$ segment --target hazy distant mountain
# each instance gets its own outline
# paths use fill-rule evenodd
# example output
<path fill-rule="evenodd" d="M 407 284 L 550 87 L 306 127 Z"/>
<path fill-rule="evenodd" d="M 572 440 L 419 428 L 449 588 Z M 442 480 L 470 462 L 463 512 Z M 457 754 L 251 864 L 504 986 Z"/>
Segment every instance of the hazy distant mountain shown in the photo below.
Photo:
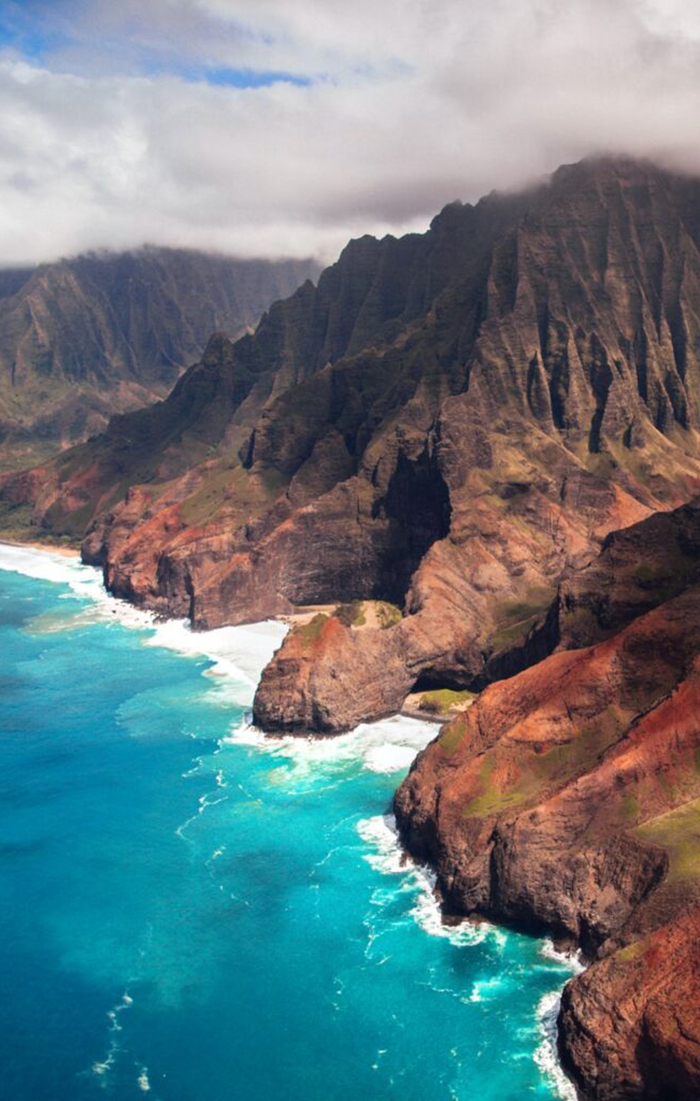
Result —
<path fill-rule="evenodd" d="M 289 294 L 307 278 L 316 278 L 319 268 L 311 261 L 279 261 L 239 260 L 200 252 L 160 248 L 145 248 L 134 252 L 89 254 L 27 270 L 0 270 L 0 466 L 25 465 L 102 430 L 111 414 L 134 409 L 166 395 L 183 369 L 199 357 L 212 331 L 222 330 L 234 340 L 254 327 L 271 301 Z"/>

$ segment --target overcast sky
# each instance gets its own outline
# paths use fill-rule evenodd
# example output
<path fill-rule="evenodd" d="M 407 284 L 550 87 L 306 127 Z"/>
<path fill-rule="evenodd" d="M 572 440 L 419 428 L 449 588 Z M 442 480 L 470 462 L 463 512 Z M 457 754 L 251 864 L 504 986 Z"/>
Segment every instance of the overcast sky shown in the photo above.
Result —
<path fill-rule="evenodd" d="M 700 171 L 700 4 L 679 0 L 15 0 L 0 0 L 0 264 L 40 261 L 94 247 L 132 247 L 145 242 L 216 249 L 243 255 L 315 255 L 330 261 L 351 235 L 424 229 L 434 212 L 454 197 L 472 201 L 491 189 L 517 186 L 589 153 L 614 151 L 645 155 Z"/>

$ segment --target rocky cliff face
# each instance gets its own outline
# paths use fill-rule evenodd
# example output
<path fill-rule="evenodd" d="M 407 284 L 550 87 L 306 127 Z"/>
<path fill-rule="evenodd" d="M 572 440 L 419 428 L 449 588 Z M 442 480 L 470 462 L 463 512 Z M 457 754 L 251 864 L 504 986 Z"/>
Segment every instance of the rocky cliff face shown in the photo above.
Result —
<path fill-rule="evenodd" d="M 640 615 L 681 594 L 691 585 L 700 583 L 700 514 L 695 501 L 671 512 L 657 513 L 642 522 L 612 533 L 605 539 L 601 552 L 588 566 L 565 578 L 560 585 L 557 598 L 549 612 L 545 629 L 553 647 L 571 649 L 588 645 L 611 636 Z"/>
<path fill-rule="evenodd" d="M 24 522 L 31 507 L 34 528 L 83 540 L 85 558 L 103 565 L 112 591 L 171 614 L 190 614 L 196 626 L 217 626 L 336 600 L 385 599 L 404 607 L 403 623 L 362 641 L 376 656 L 372 685 L 351 697 L 336 686 L 359 676 L 356 647 L 340 632 L 331 644 L 296 656 L 299 687 L 282 702 L 279 691 L 292 637 L 265 674 L 255 712 L 268 726 L 302 729 L 315 713 L 335 730 L 396 708 L 411 685 L 480 686 L 547 652 L 539 621 L 563 572 L 589 560 L 608 532 L 687 499 L 699 483 L 700 302 L 700 183 L 627 161 L 599 161 L 559 170 L 547 185 L 516 197 L 489 196 L 474 207 L 451 204 L 424 235 L 352 242 L 320 280 L 270 309 L 255 333 L 233 345 L 217 336 L 163 404 L 113 421 L 105 434 L 45 469 L 4 481 L 2 523 Z"/>
<path fill-rule="evenodd" d="M 467 712 L 448 725 L 416 762 L 395 796 L 397 820 L 409 851 L 437 869 L 439 890 L 449 913 L 484 916 L 535 931 L 550 930 L 561 942 L 580 945 L 594 965 L 567 985 L 560 1021 L 563 1058 L 586 1097 L 604 1101 L 620 1098 L 695 1098 L 700 1090 L 700 968 L 696 951 L 700 909 L 700 722 L 700 584 L 700 506 L 695 504 L 670 515 L 656 516 L 610 538 L 598 559 L 577 578 L 564 582 L 553 608 L 571 620 L 571 593 L 583 598 L 573 609 L 573 619 L 600 638 L 600 622 L 585 603 L 594 577 L 601 588 L 605 639 L 583 648 L 561 650 L 515 677 L 490 686 Z M 662 561 L 677 564 L 680 555 L 687 568 L 674 572 L 673 592 L 640 588 Z"/>
<path fill-rule="evenodd" d="M 268 305 L 319 272 L 312 262 L 288 261 L 277 263 L 238 260 L 184 250 L 147 248 L 136 252 L 91 254 L 29 270 L 0 272 L 0 438 L 3 465 L 28 465 L 30 458 L 80 441 L 103 430 L 111 415 L 164 398 L 184 368 L 199 357 L 211 332 L 222 328 L 234 339 L 253 328 Z"/>
<path fill-rule="evenodd" d="M 609 530 L 643 518 L 652 509 L 681 502 L 697 488 L 698 278 L 697 222 L 689 212 L 698 209 L 697 184 L 672 182 L 649 168 L 606 163 L 561 170 L 548 188 L 536 193 L 490 250 L 478 322 L 452 391 L 428 412 L 422 393 L 406 406 L 400 428 L 395 421 L 372 441 L 359 473 L 365 497 L 358 493 L 357 526 L 364 520 L 362 504 L 371 493 L 371 517 L 388 515 L 380 477 L 387 468 L 393 478 L 400 459 L 431 464 L 433 502 L 447 489 L 450 531 L 442 539 L 438 526 L 405 595 L 406 618 L 393 632 L 377 637 L 376 683 L 363 695 L 366 718 L 397 709 L 410 685 L 419 682 L 478 688 L 495 676 L 508 675 L 548 652 L 552 644 L 538 622 L 560 574 L 586 561 Z M 284 665 L 296 645 L 292 635 L 264 675 L 256 700 L 256 716 L 271 728 L 310 726 L 311 713 L 331 715 L 336 730 L 353 725 L 363 704 L 338 693 L 338 684 L 359 673 L 356 650 L 344 637 L 300 664 L 314 663 L 311 675 L 297 676 L 295 689 L 280 691 Z M 458 326 L 445 320 L 458 294 L 441 298 L 433 313 L 453 332 Z M 671 398 L 681 377 L 688 418 Z M 405 489 L 403 518 L 410 516 L 414 493 Z M 400 598 L 386 587 L 380 592 L 356 594 Z M 418 409 L 425 418 L 419 430 Z"/>
<path fill-rule="evenodd" d="M 351 242 L 334 266 L 268 311 L 255 332 L 234 344 L 218 334 L 162 403 L 112 420 L 106 432 L 49 464 L 2 479 L 0 523 L 82 540 L 84 559 L 102 565 L 109 589 L 138 603 L 211 627 L 338 601 L 388 602 L 401 608 L 358 630 L 347 614 L 319 614 L 291 632 L 263 675 L 253 709 L 265 728 L 330 733 L 398 709 L 411 689 L 485 689 L 478 703 L 454 720 L 419 759 L 395 799 L 397 818 L 411 852 L 435 866 L 446 909 L 486 916 L 581 944 L 594 964 L 566 988 L 561 1017 L 562 1055 L 587 1098 L 605 1101 L 698 1097 L 698 877 L 700 529 L 699 506 L 686 504 L 700 489 L 700 182 L 627 161 L 603 160 L 560 169 L 548 184 L 521 195 L 446 207 L 425 235 Z"/>

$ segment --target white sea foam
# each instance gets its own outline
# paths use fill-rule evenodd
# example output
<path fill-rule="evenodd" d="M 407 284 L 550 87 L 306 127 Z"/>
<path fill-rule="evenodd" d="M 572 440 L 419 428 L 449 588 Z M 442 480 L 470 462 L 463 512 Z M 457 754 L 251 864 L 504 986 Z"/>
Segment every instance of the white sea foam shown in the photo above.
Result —
<path fill-rule="evenodd" d="M 98 570 L 82 565 L 78 558 L 61 554 L 53 551 L 13 545 L 0 542 L 0 569 L 16 572 L 32 578 L 70 585 L 75 582 L 88 580 L 94 574 L 99 581 L 100 575 Z"/>
<path fill-rule="evenodd" d="M 538 1021 L 538 1031 L 541 1037 L 541 1042 L 534 1055 L 535 1063 L 551 1083 L 557 1094 L 564 1101 L 577 1101 L 577 1092 L 573 1084 L 564 1072 L 559 1061 L 557 1045 L 557 1020 L 561 998 L 560 992 L 554 992 L 544 995 L 540 1000 L 537 1011 Z"/>
<path fill-rule="evenodd" d="M 288 628 L 282 623 L 272 620 L 241 626 L 230 626 L 202 632 L 193 631 L 185 620 L 170 620 L 153 624 L 154 632 L 148 643 L 155 646 L 164 647 L 185 655 L 206 657 L 214 663 L 207 674 L 216 680 L 223 701 L 249 707 L 262 672 L 283 640 Z"/>
<path fill-rule="evenodd" d="M 474 1003 L 481 1003 L 499 995 L 507 988 L 510 982 L 509 977 L 505 973 L 486 979 L 481 979 L 474 982 L 469 1000 Z"/>
<path fill-rule="evenodd" d="M 290 763 L 288 779 L 292 782 L 334 773 L 359 762 L 364 769 L 372 772 L 388 774 L 408 769 L 417 753 L 435 737 L 436 729 L 432 723 L 397 715 L 374 723 L 361 724 L 351 732 L 331 737 L 269 736 L 247 723 L 241 724 L 225 739 L 224 743 L 254 747 L 277 757 L 286 758 Z"/>
<path fill-rule="evenodd" d="M 471 946 L 481 943 L 488 937 L 500 947 L 505 946 L 507 933 L 485 922 L 475 925 L 465 922 L 455 926 L 447 926 L 443 923 L 439 904 L 435 895 L 435 877 L 429 870 L 414 863 L 401 848 L 393 814 L 362 819 L 357 825 L 358 834 L 371 850 L 364 857 L 371 866 L 383 874 L 404 876 L 401 890 L 414 891 L 417 897 L 410 915 L 427 934 L 445 938 L 457 946 Z M 544 995 L 537 1008 L 538 1031 L 542 1039 L 533 1057 L 536 1063 L 563 1101 L 576 1101 L 576 1090 L 564 1072 L 558 1058 L 556 1025 L 561 997 L 560 990 Z M 479 1003 L 501 994 L 508 980 L 506 974 L 474 982 L 468 1001 Z M 540 949 L 542 955 L 566 967 L 575 975 L 585 969 L 578 956 L 557 951 L 551 940 L 547 938 Z"/>
<path fill-rule="evenodd" d="M 151 1088 L 150 1082 L 148 1076 L 148 1068 L 144 1065 L 139 1068 L 140 1072 L 137 1079 L 137 1085 L 142 1092 L 149 1092 Z"/>
<path fill-rule="evenodd" d="M 565 1074 L 560 1064 L 557 1045 L 557 1021 L 561 1000 L 561 991 L 556 991 L 544 995 L 539 1002 L 537 1010 L 538 1030 L 541 1040 L 534 1056 L 536 1064 L 551 1083 L 557 1094 L 564 1101 L 576 1101 L 577 1095 L 575 1087 Z M 581 973 L 585 968 L 579 952 L 564 952 L 556 949 L 551 939 L 547 937 L 540 948 L 541 955 L 567 968 L 573 975 Z"/>
<path fill-rule="evenodd" d="M 0 569 L 18 573 L 33 578 L 65 585 L 73 593 L 91 603 L 93 616 L 110 622 L 117 621 L 126 626 L 144 629 L 154 625 L 154 617 L 151 613 L 134 607 L 125 601 L 110 596 L 104 588 L 101 571 L 93 567 L 82 564 L 77 557 L 70 557 L 46 550 L 21 547 L 0 543 Z"/>
<path fill-rule="evenodd" d="M 100 1084 L 106 1089 L 107 1083 L 107 1077 L 115 1062 L 120 1049 L 118 1034 L 123 1030 L 120 1021 L 120 1015 L 130 1008 L 133 1003 L 132 997 L 125 991 L 118 1003 L 107 1012 L 107 1016 L 110 1023 L 108 1032 L 110 1037 L 107 1051 L 103 1060 L 94 1063 L 91 1069 L 93 1074 L 100 1080 Z"/>
<path fill-rule="evenodd" d="M 410 915 L 427 934 L 447 939 L 455 946 L 471 946 L 481 943 L 490 935 L 494 936 L 498 944 L 503 943 L 499 930 L 484 921 L 477 925 L 466 921 L 456 925 L 446 925 L 443 921 L 439 903 L 435 894 L 435 876 L 430 870 L 413 862 L 402 849 L 393 815 L 383 815 L 360 820 L 357 825 L 357 831 L 370 850 L 363 856 L 375 870 L 387 875 L 402 875 L 401 890 L 414 892 L 416 896 Z"/>
<path fill-rule="evenodd" d="M 0 568 L 26 576 L 65 585 L 71 592 L 89 602 L 88 621 L 117 622 L 126 627 L 150 631 L 146 644 L 173 650 L 184 655 L 204 657 L 213 662 L 212 668 L 206 672 L 216 680 L 225 701 L 246 706 L 252 702 L 254 691 L 263 669 L 281 643 L 287 631 L 286 625 L 273 620 L 249 625 L 223 628 L 202 632 L 192 631 L 186 620 L 159 620 L 151 613 L 112 596 L 105 590 L 100 570 L 83 564 L 77 559 L 46 550 L 0 543 Z"/>
<path fill-rule="evenodd" d="M 149 631 L 146 644 L 170 649 L 183 655 L 205 657 L 213 663 L 207 673 L 215 682 L 224 702 L 247 706 L 251 704 L 262 671 L 282 642 L 288 629 L 286 625 L 273 620 L 200 632 L 193 631 L 186 620 L 158 620 L 154 615 L 106 593 L 100 570 L 55 552 L 0 543 L 0 568 L 66 585 L 72 592 L 90 602 L 92 618 Z M 267 737 L 245 723 L 234 731 L 227 742 L 254 746 L 290 759 L 296 779 L 327 769 L 334 771 L 360 760 L 365 769 L 379 773 L 392 773 L 408 769 L 416 754 L 436 736 L 436 724 L 397 715 L 378 722 L 361 725 L 349 733 L 331 738 Z"/>
<path fill-rule="evenodd" d="M 562 965 L 571 970 L 572 974 L 579 974 L 585 969 L 585 965 L 582 961 L 580 952 L 575 952 L 563 951 L 556 949 L 551 938 L 546 938 L 542 943 L 540 949 L 540 953 L 544 958 L 549 959 Z"/>

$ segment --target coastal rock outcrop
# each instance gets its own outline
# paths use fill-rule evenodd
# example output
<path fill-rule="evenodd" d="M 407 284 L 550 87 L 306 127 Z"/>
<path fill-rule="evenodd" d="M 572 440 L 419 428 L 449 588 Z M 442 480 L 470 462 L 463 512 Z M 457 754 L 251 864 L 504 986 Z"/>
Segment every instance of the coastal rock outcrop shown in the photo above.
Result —
<path fill-rule="evenodd" d="M 435 868 L 439 892 L 447 913 L 486 917 L 535 932 L 550 931 L 560 943 L 581 946 L 593 966 L 566 987 L 560 1019 L 560 1039 L 564 1061 L 586 1098 L 692 1099 L 700 1089 L 700 1001 L 689 996 L 698 989 L 697 933 L 700 908 L 700 641 L 700 587 L 692 569 L 669 600 L 658 592 L 651 609 L 621 600 L 623 628 L 586 647 L 559 651 L 510 679 L 491 685 L 465 713 L 452 721 L 417 759 L 395 797 L 400 832 L 411 854 Z M 664 544 L 671 564 L 680 545 L 692 563 L 700 546 L 695 533 L 700 509 L 690 506 L 669 516 L 653 517 L 610 539 L 597 561 L 561 589 L 586 593 L 586 575 L 604 579 L 602 593 L 632 593 L 645 546 L 650 548 L 649 567 L 661 564 Z M 673 988 L 674 967 L 686 960 L 681 984 L 690 998 L 678 1005 Z M 612 553 L 619 538 L 626 550 Z"/>
<path fill-rule="evenodd" d="M 596 963 L 564 989 L 561 1011 L 562 1049 L 565 1064 L 584 1085 L 586 1096 L 596 1099 L 617 1098 L 642 1098 L 646 1101 L 690 1101 L 698 1096 L 700 1077 L 700 968 L 697 957 L 700 940 L 700 908 L 694 906 L 686 915 Z"/>
<path fill-rule="evenodd" d="M 521 485 L 518 493 L 499 495 L 510 458 L 507 438 L 491 437 L 493 468 L 477 470 L 473 495 L 468 492 L 474 473 L 453 469 L 454 452 L 440 446 L 462 412 L 456 399 L 444 408 L 436 431 L 442 470 L 458 515 L 452 514 L 449 536 L 432 544 L 413 575 L 404 602 L 406 615 L 390 629 L 363 633 L 361 641 L 336 631 L 322 647 L 302 648 L 293 629 L 264 672 L 255 697 L 254 715 L 264 729 L 341 731 L 400 709 L 407 694 L 416 688 L 443 687 L 478 690 L 490 680 L 509 675 L 546 655 L 558 641 L 548 612 L 562 571 L 586 561 L 606 531 L 622 522 L 644 516 L 648 510 L 636 499 L 579 469 L 563 447 L 543 438 L 538 456 L 520 460 Z M 281 673 L 292 659 L 296 673 L 282 682 Z M 323 728 L 315 725 L 314 715 L 325 715 Z M 569 494 L 575 493 L 579 504 L 571 510 Z M 491 478 L 500 484 L 489 492 Z M 347 690 L 355 682 L 358 691 Z"/>

